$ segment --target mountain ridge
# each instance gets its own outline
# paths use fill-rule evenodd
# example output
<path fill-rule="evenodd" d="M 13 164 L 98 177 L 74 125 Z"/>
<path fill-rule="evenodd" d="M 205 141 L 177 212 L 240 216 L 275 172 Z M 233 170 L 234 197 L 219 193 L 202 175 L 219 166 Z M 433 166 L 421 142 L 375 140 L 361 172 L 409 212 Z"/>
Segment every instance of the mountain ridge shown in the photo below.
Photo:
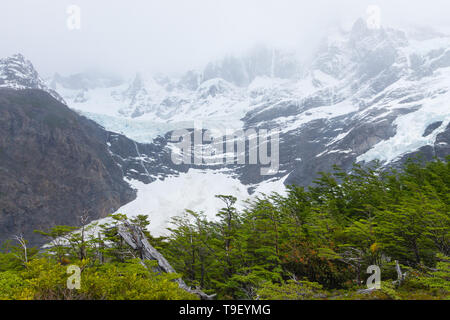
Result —
<path fill-rule="evenodd" d="M 370 30 L 359 20 L 350 31 L 331 37 L 323 42 L 309 65 L 295 66 L 303 69 L 280 79 L 274 71 L 274 55 L 280 54 L 273 50 L 261 49 L 261 63 L 253 63 L 254 77 L 248 75 L 249 60 L 228 58 L 204 67 L 208 72 L 189 71 L 179 80 L 161 76 L 149 78 L 137 74 L 131 81 L 109 81 L 102 76 L 74 77 L 53 79 L 52 84 L 40 90 L 58 90 L 70 108 L 100 124 L 109 133 L 104 142 L 109 153 L 122 173 L 122 178 L 136 190 L 137 198 L 117 210 L 130 215 L 149 213 L 155 224 L 153 232 L 165 228 L 165 222 L 170 216 L 182 214 L 185 209 L 205 211 L 214 219 L 217 203 L 207 201 L 207 197 L 214 197 L 217 180 L 222 184 L 223 190 L 239 198 L 246 198 L 262 191 L 283 191 L 282 185 L 293 184 L 311 186 L 319 171 L 329 172 L 335 164 L 347 171 L 357 162 L 363 165 L 379 159 L 384 167 L 394 167 L 420 152 L 426 159 L 443 158 L 450 153 L 450 108 L 446 105 L 450 99 L 450 37 L 435 34 L 418 40 L 401 31 L 389 28 Z M 170 158 L 175 147 L 170 135 L 175 129 L 187 129 L 193 134 L 194 122 L 203 122 L 204 129 L 263 130 L 279 130 L 279 170 L 269 177 L 260 175 L 262 164 L 227 164 L 212 166 L 205 164 L 175 165 Z M 185 194 L 193 185 L 198 186 L 203 192 Z M 169 200 L 166 195 L 169 191 L 177 200 Z"/>
<path fill-rule="evenodd" d="M 44 239 L 32 231 L 36 229 L 45 230 L 55 225 L 67 225 L 81 226 L 80 217 L 86 215 L 86 220 L 90 221 L 104 217 L 135 198 L 135 193 L 123 179 L 122 173 L 109 154 L 106 147 L 107 133 L 92 121 L 78 115 L 44 91 L 37 89 L 15 90 L 0 87 L 0 144 L 1 148 L 0 163 L 0 178 L 2 182 L 0 188 L 0 241 L 11 239 L 17 235 L 23 235 L 32 245 L 43 244 Z"/>

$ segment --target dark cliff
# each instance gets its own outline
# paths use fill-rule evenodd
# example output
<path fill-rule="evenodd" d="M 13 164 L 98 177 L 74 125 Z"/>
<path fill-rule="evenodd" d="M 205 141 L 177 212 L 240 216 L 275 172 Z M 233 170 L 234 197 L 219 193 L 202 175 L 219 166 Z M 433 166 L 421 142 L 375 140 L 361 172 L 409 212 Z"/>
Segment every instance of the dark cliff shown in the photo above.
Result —
<path fill-rule="evenodd" d="M 65 225 L 80 226 L 80 216 L 87 214 L 90 221 L 104 217 L 135 198 L 135 192 L 123 179 L 123 172 L 112 157 L 107 147 L 108 132 L 93 122 L 77 114 L 45 92 L 38 90 L 22 90 L 0 89 L 0 242 L 11 238 L 15 235 L 21 234 L 34 245 L 41 245 L 45 239 L 33 232 L 35 229 L 46 230 L 55 225 Z"/>

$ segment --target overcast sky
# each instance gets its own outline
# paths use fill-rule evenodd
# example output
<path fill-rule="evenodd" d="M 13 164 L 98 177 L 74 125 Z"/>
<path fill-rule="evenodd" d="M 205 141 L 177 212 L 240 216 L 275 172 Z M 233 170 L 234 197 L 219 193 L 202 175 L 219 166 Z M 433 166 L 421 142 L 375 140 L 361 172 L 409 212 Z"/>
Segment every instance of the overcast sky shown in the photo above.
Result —
<path fill-rule="evenodd" d="M 19 52 L 31 60 L 42 75 L 47 76 L 57 72 L 64 74 L 79 72 L 94 68 L 129 74 L 139 71 L 146 72 L 176 72 L 203 65 L 208 61 L 226 53 L 241 52 L 258 42 L 307 50 L 332 26 L 338 24 L 348 25 L 359 17 L 365 17 L 367 5 L 377 5 L 381 8 L 382 26 L 396 26 L 411 23 L 436 27 L 449 27 L 450 4 L 448 0 L 409 1 L 405 0 L 310 0 L 306 1 L 294 0 L 102 0 L 0 0 L 0 58 Z M 70 30 L 67 26 L 67 7 L 73 3 L 81 8 L 81 30 Z"/>

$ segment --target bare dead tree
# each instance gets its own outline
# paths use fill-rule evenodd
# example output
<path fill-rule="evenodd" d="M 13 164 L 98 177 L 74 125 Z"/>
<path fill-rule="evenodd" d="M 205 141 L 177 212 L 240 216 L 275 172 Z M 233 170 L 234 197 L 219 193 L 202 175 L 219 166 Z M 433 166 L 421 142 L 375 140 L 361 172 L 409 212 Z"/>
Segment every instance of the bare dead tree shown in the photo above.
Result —
<path fill-rule="evenodd" d="M 85 227 L 87 224 L 89 220 L 89 215 L 87 210 L 84 210 L 83 215 L 79 217 L 80 224 L 81 226 L 80 237 L 79 254 L 80 260 L 82 260 L 86 258 L 86 254 Z"/>
<path fill-rule="evenodd" d="M 402 273 L 400 266 L 397 260 L 395 260 L 396 265 L 395 269 L 396 267 L 397 276 L 398 276 L 397 280 L 393 282 L 396 286 L 400 286 L 402 282 L 403 282 L 406 277 L 407 273 Z"/>
<path fill-rule="evenodd" d="M 126 221 L 118 226 L 118 233 L 129 246 L 134 250 L 138 251 L 142 264 L 146 266 L 142 260 L 157 260 L 158 265 L 152 269 L 156 272 L 172 273 L 176 273 L 175 269 L 168 262 L 161 253 L 160 253 L 152 246 L 151 246 L 142 230 L 137 226 Z M 177 282 L 180 288 L 186 291 L 197 295 L 204 300 L 211 300 L 217 295 L 208 295 L 199 289 L 201 288 L 192 289 L 180 278 L 173 281 Z"/>
<path fill-rule="evenodd" d="M 23 263 L 26 268 L 27 266 L 28 260 L 28 256 L 27 243 L 23 236 L 24 235 L 18 235 L 14 236 L 14 240 L 15 240 L 19 243 L 21 248 L 22 248 L 22 253 L 14 253 L 15 256 Z"/>

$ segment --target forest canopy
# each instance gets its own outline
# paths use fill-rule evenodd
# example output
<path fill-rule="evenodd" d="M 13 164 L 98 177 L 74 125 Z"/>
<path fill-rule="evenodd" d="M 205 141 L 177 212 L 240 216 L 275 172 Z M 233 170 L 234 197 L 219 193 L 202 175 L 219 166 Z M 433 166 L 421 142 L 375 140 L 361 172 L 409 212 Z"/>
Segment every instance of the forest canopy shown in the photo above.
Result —
<path fill-rule="evenodd" d="M 26 239 L 19 238 L 4 244 L 0 258 L 0 299 L 198 299 L 198 297 L 180 289 L 173 280 L 180 277 L 189 285 L 224 299 L 448 299 L 450 288 L 450 209 L 450 165 L 448 159 L 424 163 L 418 159 L 408 160 L 400 170 L 386 170 L 378 162 L 364 167 L 356 164 L 348 174 L 336 166 L 332 172 L 322 173 L 311 187 L 288 186 L 286 196 L 275 193 L 260 196 L 248 202 L 244 210 L 236 209 L 236 198 L 226 195 L 218 195 L 224 204 L 214 221 L 209 221 L 202 212 L 186 211 L 186 215 L 173 218 L 171 222 L 170 235 L 166 237 L 154 237 L 146 230 L 145 234 L 152 246 L 159 250 L 179 274 L 160 274 L 152 270 L 152 261 L 141 261 L 138 254 L 119 237 L 116 227 L 125 220 L 145 230 L 151 222 L 143 214 L 132 219 L 120 214 L 112 215 L 111 222 L 84 227 L 80 230 L 67 226 L 57 226 L 47 231 L 37 231 L 54 245 L 44 250 L 26 247 Z M 67 265 L 78 265 L 81 270 L 81 286 L 79 290 L 67 289 Z M 367 290 L 368 267 L 376 265 L 381 273 L 381 288 L 376 290 Z M 88 232 L 92 228 L 99 228 L 101 236 Z"/>

